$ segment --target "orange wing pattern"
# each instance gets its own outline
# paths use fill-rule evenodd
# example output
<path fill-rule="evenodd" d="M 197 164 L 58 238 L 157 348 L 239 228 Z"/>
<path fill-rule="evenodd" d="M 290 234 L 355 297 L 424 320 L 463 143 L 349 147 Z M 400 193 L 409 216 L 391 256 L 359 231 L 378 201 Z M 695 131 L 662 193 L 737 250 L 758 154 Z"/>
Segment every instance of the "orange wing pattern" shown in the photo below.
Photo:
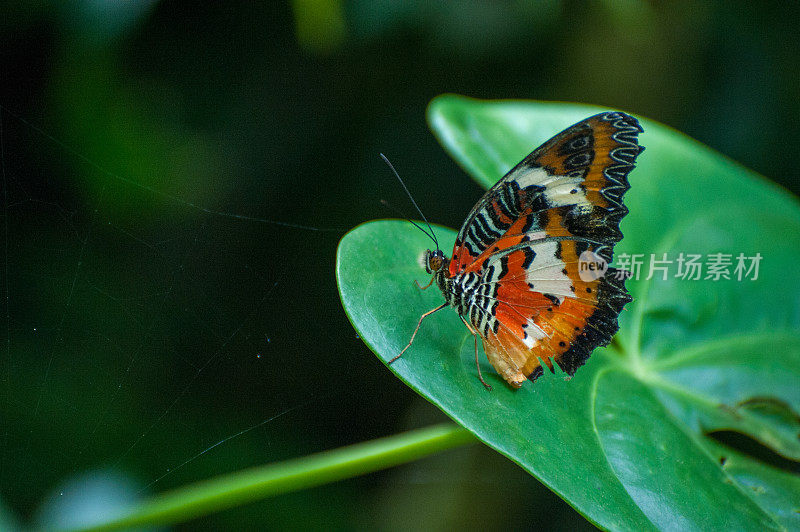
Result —
<path fill-rule="evenodd" d="M 490 190 L 472 210 L 458 235 L 448 270 L 449 284 L 457 294 L 451 303 L 469 320 L 483 339 L 484 350 L 493 366 L 512 386 L 519 387 L 526 378 L 534 380 L 543 373 L 543 363 L 553 372 L 553 360 L 570 376 L 586 361 L 595 347 L 608 344 L 618 329 L 617 315 L 631 299 L 614 269 L 608 269 L 602 277 L 583 280 L 579 273 L 580 258 L 586 251 L 611 263 L 614 244 L 622 238 L 618 223 L 627 212 L 622 199 L 629 186 L 627 176 L 643 148 L 638 145 L 639 124 L 635 119 L 619 111 L 595 115 L 563 131 L 526 157 Z"/>

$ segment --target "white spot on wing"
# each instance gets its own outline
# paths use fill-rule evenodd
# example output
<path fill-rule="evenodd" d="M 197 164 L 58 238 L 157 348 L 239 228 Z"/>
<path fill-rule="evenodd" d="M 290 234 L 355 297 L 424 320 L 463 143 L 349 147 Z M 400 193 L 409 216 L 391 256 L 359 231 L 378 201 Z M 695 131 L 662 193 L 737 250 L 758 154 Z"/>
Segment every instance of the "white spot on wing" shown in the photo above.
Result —
<path fill-rule="evenodd" d="M 529 319 L 529 326 L 525 330 L 527 337 L 523 338 L 522 341 L 527 348 L 531 349 L 538 345 L 540 340 L 546 337 L 546 335 L 542 329 L 534 325 Z"/>
<path fill-rule="evenodd" d="M 554 241 L 533 245 L 532 248 L 536 255 L 526 274 L 526 281 L 534 286 L 533 291 L 559 296 L 559 302 L 563 301 L 563 297 L 571 293 L 572 282 L 568 276 L 563 273 L 564 265 L 563 261 L 556 257 L 558 243 Z"/>
<path fill-rule="evenodd" d="M 549 205 L 556 207 L 568 205 L 577 205 L 580 210 L 584 212 L 591 211 L 592 207 L 591 202 L 586 198 L 585 191 L 578 186 L 581 180 L 571 180 L 564 182 L 560 182 L 557 184 L 548 185 L 544 192 L 545 197 Z"/>
<path fill-rule="evenodd" d="M 514 177 L 522 188 L 534 185 L 546 187 L 543 193 L 548 204 L 553 207 L 569 205 L 578 205 L 581 210 L 587 211 L 591 210 L 591 205 L 584 192 L 579 186 L 583 182 L 582 178 L 569 177 L 550 174 L 542 167 L 527 168 L 518 172 Z M 572 190 L 578 191 L 572 195 Z"/>
<path fill-rule="evenodd" d="M 524 170 L 518 171 L 516 175 L 512 176 L 518 181 L 520 187 L 523 188 L 533 185 L 543 186 L 550 182 L 557 177 L 550 174 L 542 167 L 537 167 L 535 168 L 525 168 Z"/>

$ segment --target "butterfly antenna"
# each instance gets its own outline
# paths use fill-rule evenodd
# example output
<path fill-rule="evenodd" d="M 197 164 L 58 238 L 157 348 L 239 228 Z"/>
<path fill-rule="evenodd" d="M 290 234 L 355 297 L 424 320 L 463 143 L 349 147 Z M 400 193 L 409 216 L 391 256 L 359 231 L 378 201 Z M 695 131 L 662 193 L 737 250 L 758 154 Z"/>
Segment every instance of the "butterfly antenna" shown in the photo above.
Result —
<path fill-rule="evenodd" d="M 380 152 L 380 156 L 389 167 L 397 178 L 414 206 L 425 222 L 431 234 L 429 236 L 434 242 L 438 252 L 439 248 L 439 245 L 434 232 L 429 222 L 417 204 L 410 192 L 394 167 L 387 157 Z M 413 224 L 419 228 L 419 226 L 413 222 L 410 222 Z M 427 234 L 429 233 L 422 230 Z"/>
<path fill-rule="evenodd" d="M 381 204 L 388 208 L 420 230 L 430 238 L 435 241 L 429 232 L 415 222 L 410 219 L 406 214 L 399 209 L 388 203 L 385 199 L 380 199 Z"/>

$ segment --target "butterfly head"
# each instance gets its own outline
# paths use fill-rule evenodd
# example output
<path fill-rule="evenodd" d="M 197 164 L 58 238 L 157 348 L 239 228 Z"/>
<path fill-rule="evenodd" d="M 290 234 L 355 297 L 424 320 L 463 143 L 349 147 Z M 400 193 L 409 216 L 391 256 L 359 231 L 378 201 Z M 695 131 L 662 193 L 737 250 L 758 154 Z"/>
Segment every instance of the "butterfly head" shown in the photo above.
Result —
<path fill-rule="evenodd" d="M 448 262 L 441 250 L 432 251 L 427 248 L 424 258 L 424 264 L 427 274 L 433 274 L 447 267 L 447 262 Z"/>

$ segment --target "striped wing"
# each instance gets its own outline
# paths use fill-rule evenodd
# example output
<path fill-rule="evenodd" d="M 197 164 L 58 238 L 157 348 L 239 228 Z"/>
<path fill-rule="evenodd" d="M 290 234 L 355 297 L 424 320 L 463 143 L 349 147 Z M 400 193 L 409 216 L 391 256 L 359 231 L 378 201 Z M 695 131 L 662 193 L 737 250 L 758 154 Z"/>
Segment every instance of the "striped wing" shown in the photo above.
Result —
<path fill-rule="evenodd" d="M 618 224 L 627 211 L 622 198 L 629 187 L 627 176 L 643 148 L 638 145 L 638 134 L 642 131 L 636 119 L 620 112 L 608 112 L 591 117 L 558 134 L 529 155 L 488 191 L 471 212 L 458 234 L 449 271 L 451 276 L 477 274 L 481 279 L 469 318 L 483 338 L 484 348 L 491 363 L 510 384 L 519 387 L 526 378 L 533 380 L 542 374 L 544 364 L 552 371 L 554 361 L 570 376 L 586 361 L 596 346 L 608 344 L 618 328 L 617 315 L 631 299 L 614 269 L 610 269 L 600 278 L 583 280 L 579 274 L 579 259 L 587 250 L 611 263 L 614 244 L 623 237 Z"/>

